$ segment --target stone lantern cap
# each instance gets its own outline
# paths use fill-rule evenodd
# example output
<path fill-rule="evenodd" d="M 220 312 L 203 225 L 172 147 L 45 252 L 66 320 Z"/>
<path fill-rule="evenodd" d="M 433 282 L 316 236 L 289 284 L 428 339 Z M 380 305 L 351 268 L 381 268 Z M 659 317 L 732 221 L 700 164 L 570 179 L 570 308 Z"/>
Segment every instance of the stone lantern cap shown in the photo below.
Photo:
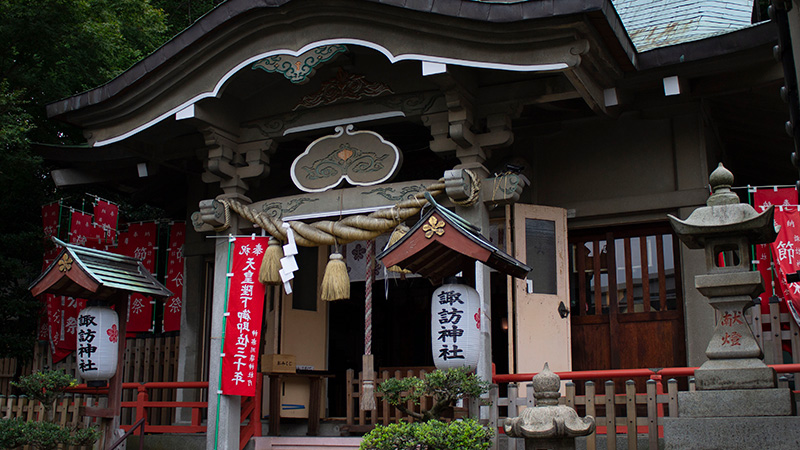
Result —
<path fill-rule="evenodd" d="M 591 434 L 595 428 L 595 419 L 591 416 L 580 418 L 574 408 L 558 404 L 560 381 L 559 376 L 551 371 L 547 363 L 545 363 L 543 370 L 532 378 L 532 382 L 537 405 L 523 410 L 518 417 L 506 419 L 504 428 L 507 435 L 511 437 L 531 439 L 555 439 L 572 438 Z"/>
<path fill-rule="evenodd" d="M 712 238 L 716 240 L 727 237 L 735 238 L 744 237 L 752 244 L 758 244 L 772 242 L 777 238 L 777 231 L 774 224 L 773 215 L 774 211 L 772 206 L 762 213 L 757 213 L 753 207 L 748 204 L 740 202 L 738 195 L 730 190 L 733 183 L 733 174 L 721 164 L 709 175 L 709 182 L 713 192 L 707 202 L 707 206 L 698 208 L 684 221 L 679 219 L 672 215 L 668 215 L 671 225 L 682 242 L 691 249 L 699 249 L 704 248 L 707 239 Z"/>

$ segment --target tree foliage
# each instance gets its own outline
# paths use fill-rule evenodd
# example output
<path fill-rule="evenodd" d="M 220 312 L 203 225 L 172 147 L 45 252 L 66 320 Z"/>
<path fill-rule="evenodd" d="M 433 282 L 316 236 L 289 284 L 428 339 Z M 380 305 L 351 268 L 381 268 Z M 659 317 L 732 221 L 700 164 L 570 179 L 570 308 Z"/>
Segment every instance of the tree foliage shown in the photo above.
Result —
<path fill-rule="evenodd" d="M 46 104 L 105 83 L 165 42 L 170 35 L 166 13 L 148 0 L 0 0 L 0 91 L 0 208 L 7 216 L 0 224 L 0 356 L 22 359 L 29 357 L 35 337 L 36 318 L 40 305 L 27 291 L 28 285 L 41 271 L 43 243 L 39 207 L 59 195 L 50 181 L 48 169 L 31 149 L 31 142 L 51 144 L 70 144 L 83 142 L 81 134 L 67 125 L 48 120 L 45 111 Z M 181 3 L 174 0 L 160 3 Z"/>
<path fill-rule="evenodd" d="M 222 3 L 225 0 L 152 0 L 152 4 L 164 11 L 167 17 L 168 32 L 172 35 L 179 33 L 216 6 Z"/>
<path fill-rule="evenodd" d="M 423 380 L 417 377 L 410 377 L 402 379 L 391 378 L 378 385 L 378 391 L 383 393 L 388 403 L 410 416 L 422 421 L 439 420 L 444 412 L 449 408 L 453 407 L 457 401 L 467 397 L 477 398 L 488 391 L 488 382 L 479 377 L 465 368 L 453 368 L 445 371 L 437 370 L 430 373 Z M 406 407 L 409 401 L 418 404 L 420 398 L 424 395 L 431 395 L 434 399 L 434 404 L 432 408 L 419 413 Z"/>

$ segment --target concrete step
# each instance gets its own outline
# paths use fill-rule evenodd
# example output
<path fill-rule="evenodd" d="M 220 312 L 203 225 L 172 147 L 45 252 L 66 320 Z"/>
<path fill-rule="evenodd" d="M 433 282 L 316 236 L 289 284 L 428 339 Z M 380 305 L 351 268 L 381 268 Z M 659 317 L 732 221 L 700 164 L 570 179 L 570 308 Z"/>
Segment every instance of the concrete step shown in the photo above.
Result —
<path fill-rule="evenodd" d="M 251 440 L 252 450 L 358 450 L 361 441 L 361 437 L 290 437 L 265 436 L 261 437 L 256 437 Z"/>

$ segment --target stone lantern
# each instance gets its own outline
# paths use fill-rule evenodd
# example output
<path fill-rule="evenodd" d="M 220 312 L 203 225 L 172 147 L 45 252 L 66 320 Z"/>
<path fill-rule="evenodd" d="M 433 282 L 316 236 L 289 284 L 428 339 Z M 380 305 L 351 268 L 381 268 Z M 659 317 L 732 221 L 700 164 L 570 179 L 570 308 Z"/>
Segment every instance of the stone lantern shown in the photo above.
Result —
<path fill-rule="evenodd" d="M 591 416 L 581 418 L 573 408 L 558 403 L 559 397 L 560 379 L 558 375 L 549 370 L 549 365 L 545 363 L 543 370 L 532 378 L 532 384 L 536 401 L 536 406 L 525 408 L 518 417 L 506 419 L 504 427 L 505 434 L 514 438 L 525 438 L 525 450 L 534 450 L 545 449 L 560 450 L 575 449 L 575 437 L 590 435 L 595 430 L 595 419 Z"/>
<path fill-rule="evenodd" d="M 734 176 L 720 164 L 708 178 L 713 191 L 705 207 L 697 208 L 684 222 L 670 215 L 669 219 L 676 234 L 689 249 L 705 249 L 707 273 L 695 277 L 695 286 L 707 299 L 716 312 L 717 322 L 706 352 L 709 359 L 695 371 L 697 390 L 678 394 L 678 418 L 664 418 L 666 449 L 705 449 L 800 448 L 800 417 L 792 416 L 791 390 L 776 388 L 775 371 L 763 363 L 761 350 L 744 316 L 745 310 L 754 305 L 753 299 L 764 290 L 760 273 L 750 270 L 750 245 L 773 242 L 778 235 L 774 225 L 772 207 L 759 215 L 749 204 L 740 203 L 737 195 L 730 191 Z"/>
<path fill-rule="evenodd" d="M 744 316 L 744 311 L 753 305 L 753 299 L 764 291 L 760 273 L 750 269 L 751 260 L 750 245 L 772 242 L 778 236 L 774 224 L 772 207 L 759 215 L 752 206 L 739 202 L 738 196 L 729 189 L 733 182 L 733 175 L 721 165 L 708 177 L 713 191 L 707 202 L 707 206 L 696 209 L 684 222 L 670 215 L 669 219 L 676 234 L 687 247 L 693 249 L 704 249 L 708 273 L 695 277 L 695 287 L 707 298 L 717 313 L 718 321 L 713 335 L 706 351 L 709 360 L 696 371 L 695 376 L 698 390 L 753 388 L 771 388 L 775 386 L 774 371 L 762 362 L 762 352 Z"/>

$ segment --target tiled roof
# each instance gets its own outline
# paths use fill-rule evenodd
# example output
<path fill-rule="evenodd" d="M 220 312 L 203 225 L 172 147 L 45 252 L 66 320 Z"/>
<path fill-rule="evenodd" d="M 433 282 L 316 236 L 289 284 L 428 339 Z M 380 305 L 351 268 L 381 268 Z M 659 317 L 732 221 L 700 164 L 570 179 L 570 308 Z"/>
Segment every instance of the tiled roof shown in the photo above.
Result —
<path fill-rule="evenodd" d="M 142 294 L 160 297 L 169 297 L 174 295 L 146 269 L 139 260 L 134 258 L 66 243 L 54 238 L 54 242 L 64 248 L 54 262 L 31 284 L 31 290 L 52 271 L 57 270 L 63 255 L 67 253 L 72 260 L 72 264 L 77 264 L 99 288 L 97 292 L 87 292 L 83 286 L 70 280 L 65 277 L 53 285 L 49 291 L 58 295 L 67 295 L 92 299 L 103 299 L 117 291 Z"/>
<path fill-rule="evenodd" d="M 616 10 L 638 52 L 694 41 L 738 30 L 750 26 L 753 0 L 612 0 Z"/>

